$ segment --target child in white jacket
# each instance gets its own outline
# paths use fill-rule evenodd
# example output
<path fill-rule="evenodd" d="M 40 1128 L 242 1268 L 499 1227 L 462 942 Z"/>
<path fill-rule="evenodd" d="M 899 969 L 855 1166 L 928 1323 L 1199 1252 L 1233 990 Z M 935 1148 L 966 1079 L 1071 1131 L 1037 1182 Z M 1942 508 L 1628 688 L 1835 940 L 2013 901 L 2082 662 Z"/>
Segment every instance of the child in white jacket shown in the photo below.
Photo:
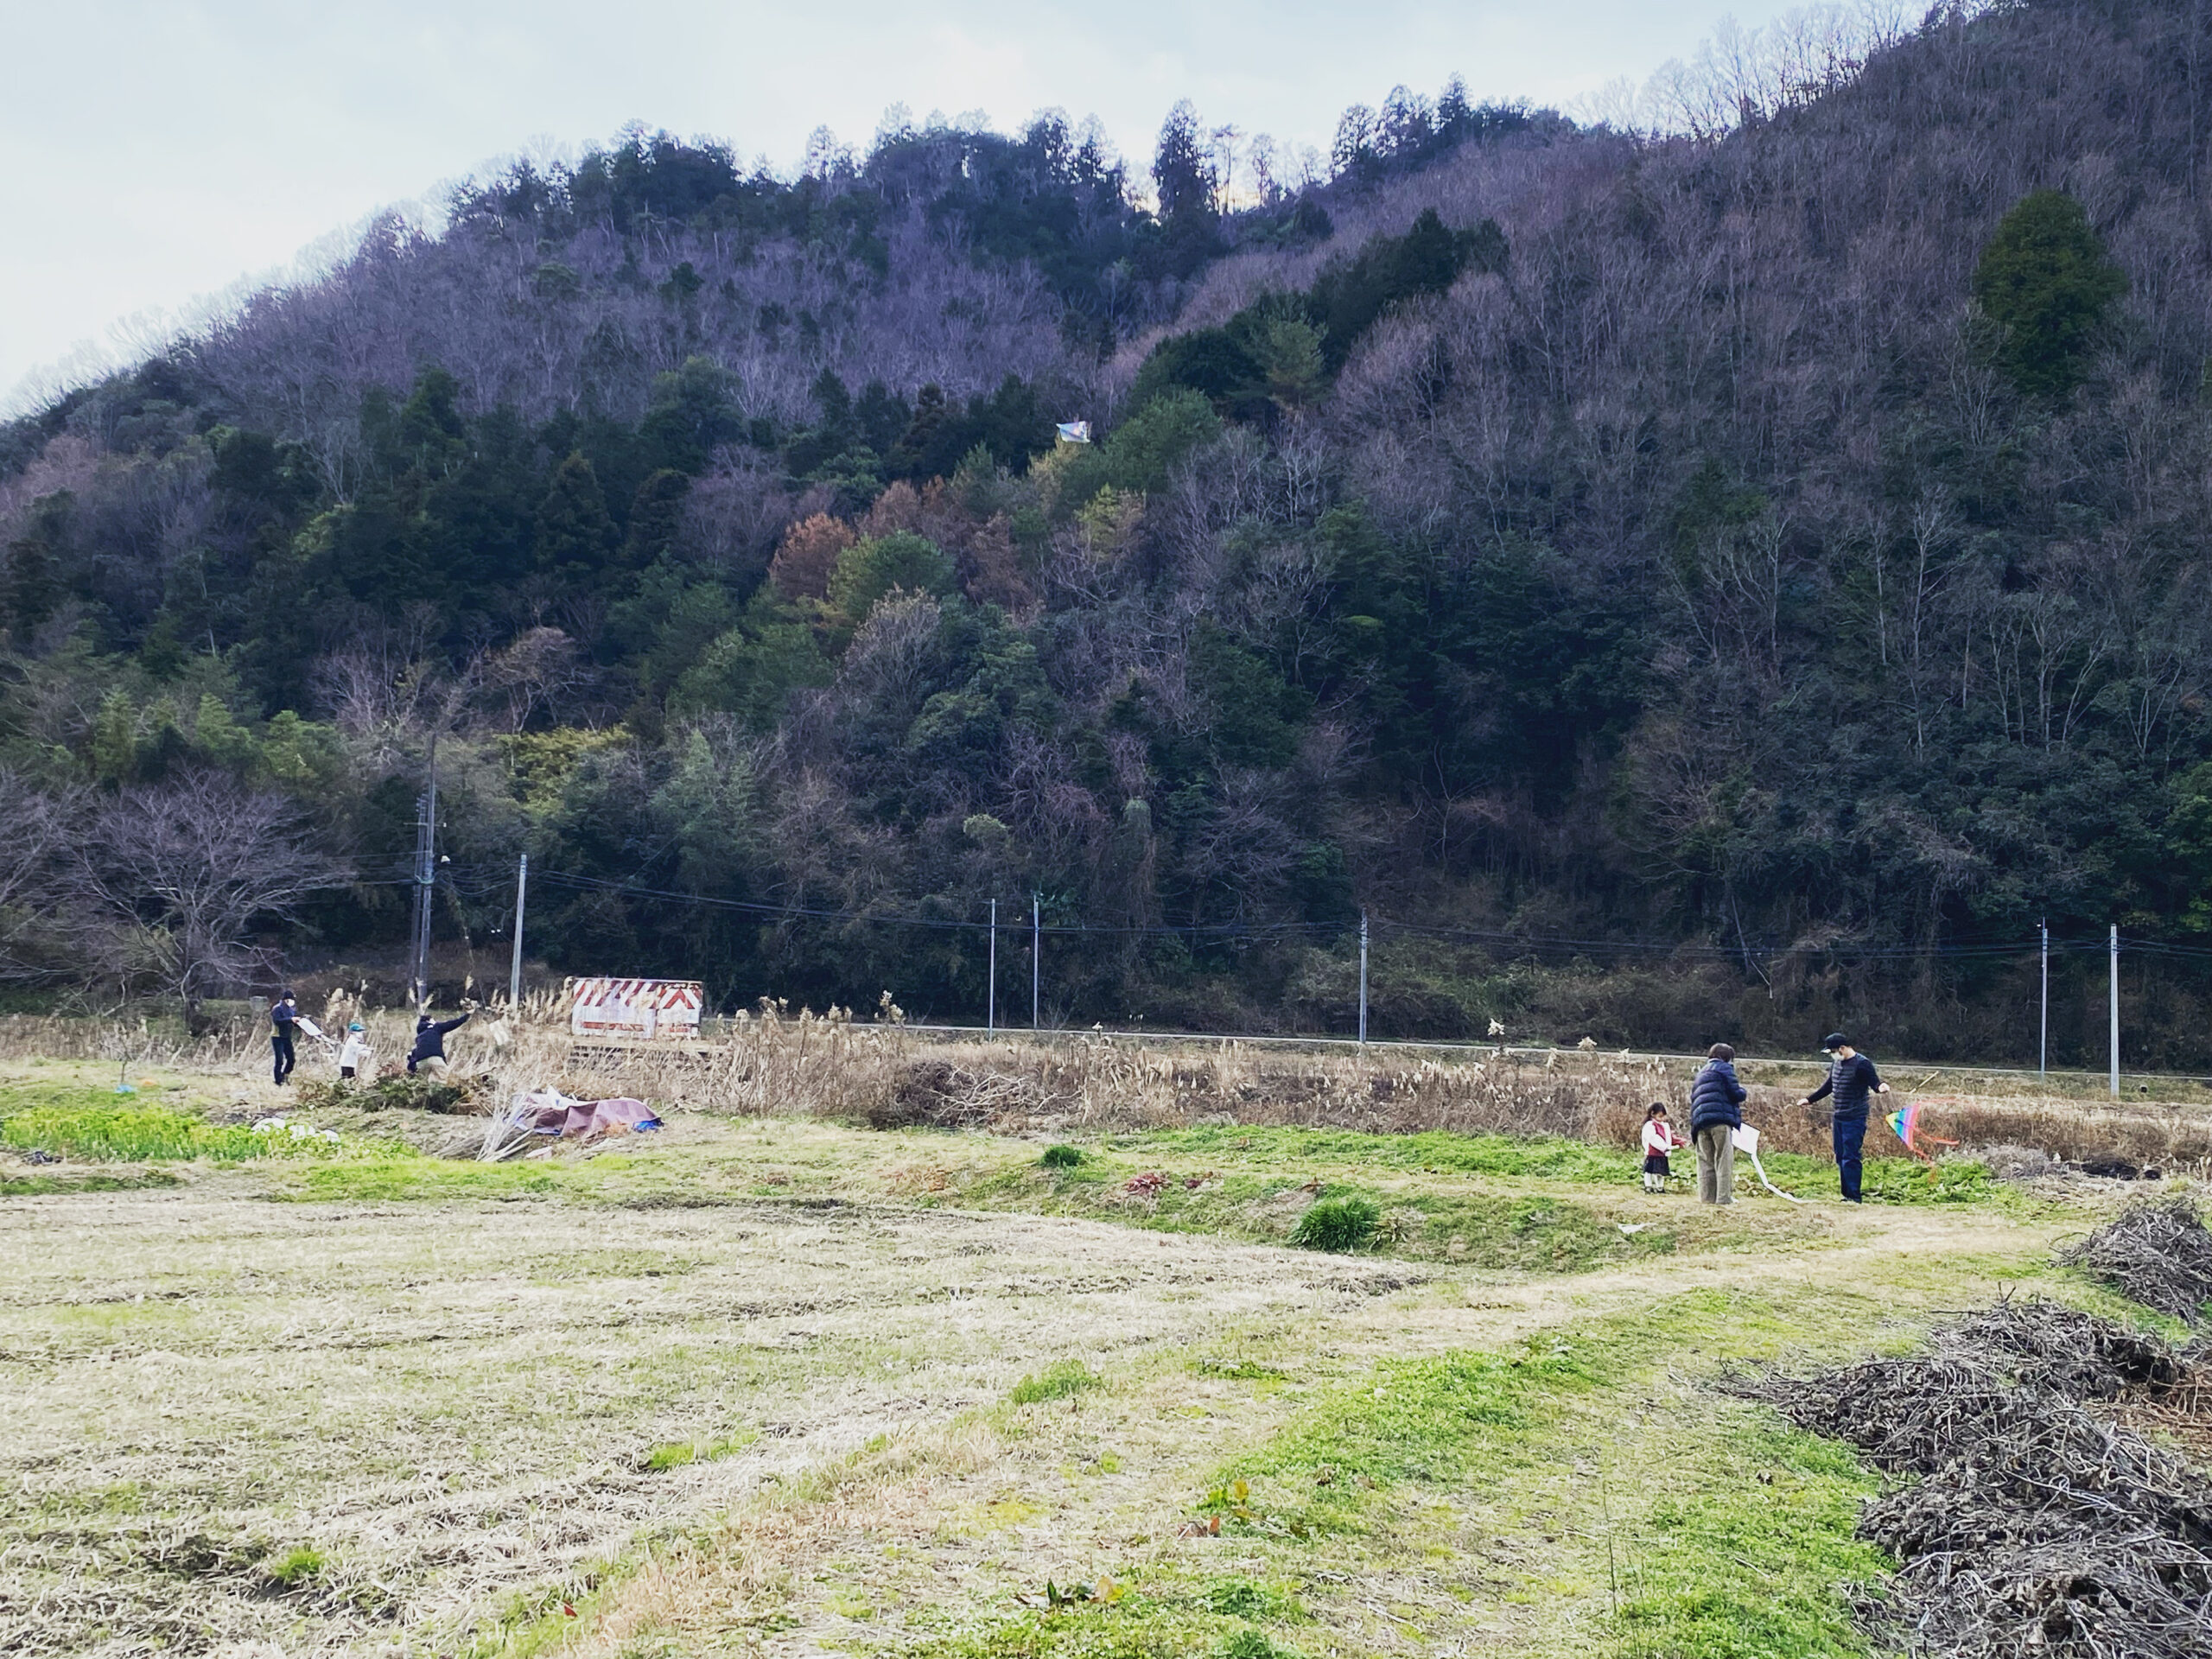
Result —
<path fill-rule="evenodd" d="M 346 1037 L 338 1056 L 340 1079 L 350 1080 L 372 1068 L 372 1058 L 362 1023 L 355 1020 L 349 1023 Z"/>
<path fill-rule="evenodd" d="M 1649 1107 L 1640 1138 L 1643 1154 L 1643 1188 L 1648 1193 L 1664 1193 L 1670 1173 L 1669 1154 L 1673 1149 L 1689 1145 L 1674 1131 L 1663 1103 L 1655 1103 Z"/>

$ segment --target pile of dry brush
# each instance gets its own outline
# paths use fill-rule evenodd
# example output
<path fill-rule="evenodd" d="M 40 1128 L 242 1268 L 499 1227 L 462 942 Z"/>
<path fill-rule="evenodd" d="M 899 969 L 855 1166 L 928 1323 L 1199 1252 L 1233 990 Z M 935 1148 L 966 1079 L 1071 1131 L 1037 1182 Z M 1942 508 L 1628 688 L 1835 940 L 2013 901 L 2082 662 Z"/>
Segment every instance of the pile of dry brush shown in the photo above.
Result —
<path fill-rule="evenodd" d="M 2133 1205 L 2113 1221 L 2060 1252 L 2059 1259 L 2109 1284 L 2136 1302 L 2191 1323 L 2198 1322 L 2212 1296 L 2212 1238 L 2194 1204 L 2184 1197 Z"/>
<path fill-rule="evenodd" d="M 1811 1378 L 1765 1370 L 1732 1376 L 1731 1391 L 1771 1404 L 1801 1428 L 1853 1445 L 1878 1469 L 1911 1478 L 1867 1506 L 1859 1531 L 1900 1562 L 1895 1579 L 1861 1608 L 1869 1624 L 1913 1651 L 1989 1659 L 2176 1659 L 2212 1653 L 2212 1481 L 2179 1453 L 2128 1427 L 2131 1415 L 2203 1421 L 2203 1349 L 2183 1351 L 2090 1314 L 2040 1301 L 2006 1302 L 1937 1330 L 1925 1350 L 1910 1357 L 1872 1359 Z M 2212 1239 L 2185 1201 L 2134 1206 L 2080 1248 L 2081 1260 L 2123 1263 L 2134 1285 L 2162 1293 L 2194 1282 Z M 2162 1241 L 2182 1265 L 2164 1274 L 2145 1262 Z"/>

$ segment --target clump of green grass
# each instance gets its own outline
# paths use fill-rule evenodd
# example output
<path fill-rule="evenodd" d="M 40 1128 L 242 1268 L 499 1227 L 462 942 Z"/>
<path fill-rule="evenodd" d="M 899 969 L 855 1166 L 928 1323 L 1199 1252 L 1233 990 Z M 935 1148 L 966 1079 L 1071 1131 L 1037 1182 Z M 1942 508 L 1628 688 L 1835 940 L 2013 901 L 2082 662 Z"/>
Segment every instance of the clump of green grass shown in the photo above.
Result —
<path fill-rule="evenodd" d="M 1222 1659 L 1299 1659 L 1294 1650 L 1278 1645 L 1262 1631 L 1252 1627 L 1230 1634 L 1216 1650 Z"/>
<path fill-rule="evenodd" d="M 1039 1160 L 1041 1166 L 1049 1169 L 1068 1169 L 1078 1166 L 1084 1161 L 1084 1155 L 1076 1147 L 1064 1144 L 1057 1144 L 1046 1148 Z"/>
<path fill-rule="evenodd" d="M 1306 1211 L 1291 1234 L 1291 1243 L 1301 1248 L 1340 1253 L 1356 1250 L 1370 1242 L 1381 1217 L 1377 1205 L 1364 1197 L 1355 1195 L 1318 1200 Z"/>
<path fill-rule="evenodd" d="M 1204 1589 L 1205 1604 L 1217 1614 L 1254 1621 L 1281 1621 L 1306 1618 L 1307 1613 L 1294 1594 L 1243 1577 L 1231 1576 L 1211 1580 Z"/>
<path fill-rule="evenodd" d="M 292 1548 L 283 1555 L 270 1562 L 265 1568 L 268 1578 L 277 1586 L 290 1587 L 318 1574 L 327 1563 L 324 1555 L 311 1546 L 301 1545 Z"/>
<path fill-rule="evenodd" d="M 1069 1359 L 1057 1362 L 1041 1372 L 1023 1376 L 1008 1395 L 1009 1403 L 1015 1406 L 1029 1405 L 1069 1397 L 1080 1392 L 1102 1386 L 1103 1380 L 1094 1373 L 1080 1360 Z"/>
<path fill-rule="evenodd" d="M 1190 1368 L 1196 1375 L 1219 1379 L 1283 1382 L 1286 1375 L 1281 1370 L 1247 1359 L 1215 1357 L 1203 1357 L 1192 1362 Z"/>
<path fill-rule="evenodd" d="M 664 1443 L 652 1447 L 640 1462 L 643 1468 L 649 1472 L 658 1472 L 701 1462 L 709 1462 L 729 1456 L 753 1444 L 760 1438 L 757 1432 L 747 1429 L 736 1431 L 708 1442 L 687 1441 Z"/>

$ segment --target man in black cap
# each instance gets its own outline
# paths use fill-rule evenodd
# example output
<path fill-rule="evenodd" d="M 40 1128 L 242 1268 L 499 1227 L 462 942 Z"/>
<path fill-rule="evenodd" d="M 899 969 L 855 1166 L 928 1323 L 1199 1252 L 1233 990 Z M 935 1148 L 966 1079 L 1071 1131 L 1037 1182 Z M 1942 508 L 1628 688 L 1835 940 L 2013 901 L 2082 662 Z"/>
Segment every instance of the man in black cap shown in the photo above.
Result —
<path fill-rule="evenodd" d="M 293 991 L 283 988 L 270 1009 L 273 1077 L 276 1086 L 283 1085 L 296 1065 L 295 1038 L 299 1015 Z"/>
<path fill-rule="evenodd" d="M 1851 1203 L 1861 1203 L 1862 1151 L 1871 1094 L 1889 1094 L 1889 1086 L 1881 1081 L 1870 1058 L 1858 1052 L 1842 1033 L 1832 1033 L 1823 1040 L 1822 1048 L 1830 1057 L 1829 1073 L 1823 1084 L 1801 1103 L 1808 1107 L 1833 1094 L 1833 1142 L 1843 1198 Z"/>

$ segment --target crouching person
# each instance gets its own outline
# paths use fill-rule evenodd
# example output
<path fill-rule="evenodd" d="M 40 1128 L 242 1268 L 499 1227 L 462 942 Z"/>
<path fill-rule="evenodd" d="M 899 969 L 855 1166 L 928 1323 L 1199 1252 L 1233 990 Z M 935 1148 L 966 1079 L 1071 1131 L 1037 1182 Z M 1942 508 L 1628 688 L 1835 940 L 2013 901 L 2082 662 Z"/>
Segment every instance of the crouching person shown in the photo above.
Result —
<path fill-rule="evenodd" d="M 435 1023 L 426 1013 L 418 1016 L 415 1039 L 405 1066 L 410 1075 L 423 1075 L 442 1079 L 449 1067 L 444 1050 L 444 1036 L 469 1020 L 473 1013 L 466 1011 L 454 1020 Z"/>
<path fill-rule="evenodd" d="M 1727 1044 L 1716 1044 L 1710 1049 L 1708 1060 L 1692 1084 L 1690 1135 L 1695 1149 L 1699 1200 L 1706 1204 L 1732 1204 L 1734 1185 L 1732 1133 L 1741 1126 L 1741 1108 L 1748 1096 L 1733 1071 L 1734 1051 Z"/>

